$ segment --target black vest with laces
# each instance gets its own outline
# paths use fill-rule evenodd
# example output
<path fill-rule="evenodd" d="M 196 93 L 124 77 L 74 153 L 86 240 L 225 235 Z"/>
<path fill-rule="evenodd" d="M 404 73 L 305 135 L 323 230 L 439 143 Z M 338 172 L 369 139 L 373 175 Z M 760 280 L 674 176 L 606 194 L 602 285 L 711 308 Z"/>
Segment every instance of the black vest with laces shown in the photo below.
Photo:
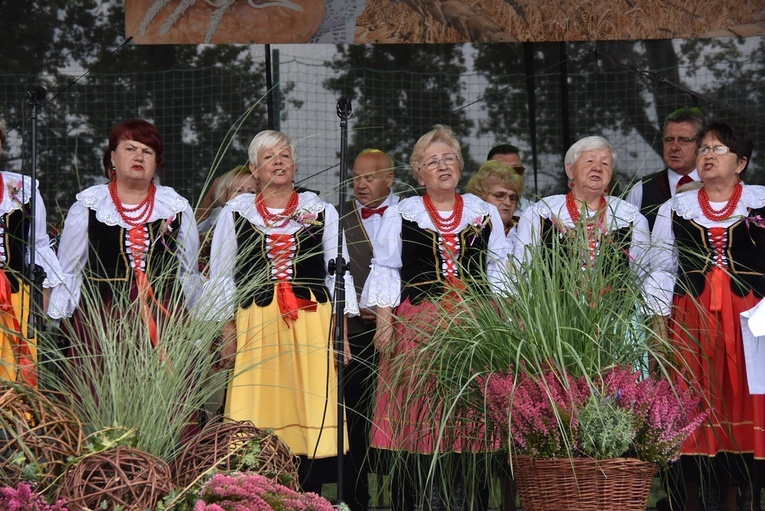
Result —
<path fill-rule="evenodd" d="M 444 261 L 438 246 L 438 233 L 418 226 L 416 222 L 402 218 L 402 266 L 400 274 L 402 284 L 401 303 L 408 298 L 412 304 L 418 304 L 427 299 L 436 299 L 446 292 L 446 280 L 443 268 Z M 458 278 L 469 286 L 475 285 L 488 291 L 484 280 L 487 270 L 487 254 L 492 227 L 491 218 L 487 215 L 481 218 L 483 229 L 478 229 L 470 225 L 457 234 L 461 248 L 457 258 Z"/>
<path fill-rule="evenodd" d="M 742 297 L 752 292 L 759 298 L 765 297 L 765 259 L 763 251 L 765 247 L 765 228 L 758 227 L 741 219 L 726 228 L 726 244 L 724 251 L 726 266 L 725 271 L 731 274 L 731 290 L 736 295 Z M 678 252 L 678 275 L 674 293 L 682 297 L 687 293 L 697 298 L 703 291 L 706 283 L 706 275 L 715 268 L 716 260 L 716 252 L 711 243 L 709 229 L 692 220 L 685 219 L 673 210 L 672 227 L 675 238 L 675 246 Z M 765 217 L 765 208 L 755 209 L 749 208 L 748 217 Z"/>
<path fill-rule="evenodd" d="M 5 254 L 5 260 L 2 266 L 10 283 L 12 292 L 15 293 L 19 291 L 19 278 L 24 275 L 25 266 L 25 250 L 28 245 L 28 231 L 30 226 L 29 221 L 25 221 L 25 217 L 29 218 L 28 216 L 29 212 L 28 205 L 26 204 L 20 209 L 13 210 L 0 217 L 0 225 L 3 231 L 3 247 Z"/>
<path fill-rule="evenodd" d="M 578 229 L 568 229 L 566 233 L 562 233 L 550 218 L 541 218 L 541 239 L 547 253 L 552 253 L 552 250 L 560 250 L 565 261 L 572 260 L 581 260 L 582 254 L 576 252 L 586 247 L 586 241 L 576 241 L 568 239 L 578 234 L 583 234 L 584 226 Z M 630 260 L 629 252 L 632 241 L 632 233 L 633 225 L 631 224 L 619 229 L 612 230 L 601 236 L 598 248 L 599 253 L 605 250 L 616 251 L 620 255 L 617 259 L 619 265 L 629 266 Z"/>
<path fill-rule="evenodd" d="M 129 249 L 126 245 L 126 237 L 129 230 L 118 225 L 110 226 L 98 221 L 95 210 L 90 210 L 88 226 L 88 262 L 84 271 L 84 276 L 97 284 L 102 296 L 110 295 L 113 287 L 119 286 L 126 290 L 132 288 L 134 271 L 130 261 Z M 147 224 L 149 248 L 145 256 L 145 272 L 157 297 L 164 297 L 170 290 L 172 284 L 178 281 L 177 277 L 180 263 L 177 256 L 178 247 L 176 238 L 182 222 L 182 213 L 177 213 L 166 229 L 167 220 L 157 220 Z"/>
<path fill-rule="evenodd" d="M 274 284 L 278 281 L 272 273 L 273 265 L 268 256 L 267 243 L 267 235 L 258 229 L 243 216 L 235 212 L 234 219 L 238 249 L 235 274 L 239 307 L 247 308 L 254 304 L 260 307 L 265 307 L 272 303 L 274 296 Z M 317 214 L 316 225 L 311 224 L 301 228 L 292 235 L 296 250 L 292 265 L 292 288 L 295 296 L 307 300 L 311 300 L 311 291 L 318 303 L 326 303 L 329 299 L 329 293 L 326 287 L 325 280 L 327 273 L 325 266 L 322 242 L 325 219 L 325 211 Z"/>

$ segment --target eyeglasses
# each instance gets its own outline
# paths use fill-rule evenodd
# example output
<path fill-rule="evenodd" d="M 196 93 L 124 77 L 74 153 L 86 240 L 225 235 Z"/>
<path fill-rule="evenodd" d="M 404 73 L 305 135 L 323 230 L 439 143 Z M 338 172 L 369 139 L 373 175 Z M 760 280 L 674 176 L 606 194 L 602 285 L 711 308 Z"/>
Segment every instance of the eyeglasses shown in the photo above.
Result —
<path fill-rule="evenodd" d="M 714 147 L 704 146 L 698 147 L 695 151 L 697 155 L 701 155 L 702 156 L 707 155 L 710 151 L 716 155 L 722 155 L 728 153 L 731 149 L 728 147 L 723 145 L 713 146 Z"/>
<path fill-rule="evenodd" d="M 456 156 L 452 155 L 447 155 L 442 158 L 433 157 L 425 162 L 422 166 L 427 169 L 432 171 L 438 169 L 440 163 L 443 162 L 443 164 L 448 166 L 452 165 L 457 162 Z"/>
<path fill-rule="evenodd" d="M 503 192 L 499 192 L 495 193 L 487 194 L 495 198 L 498 202 L 502 202 L 508 200 L 512 204 L 517 203 L 519 199 L 518 195 L 514 194 L 510 194 Z"/>
<path fill-rule="evenodd" d="M 522 175 L 525 173 L 526 168 L 522 165 L 516 165 L 511 167 L 516 171 L 517 174 Z"/>
<path fill-rule="evenodd" d="M 695 143 L 697 137 L 680 137 L 664 136 L 662 139 L 664 143 L 671 144 L 676 140 L 682 144 L 688 144 Z"/>

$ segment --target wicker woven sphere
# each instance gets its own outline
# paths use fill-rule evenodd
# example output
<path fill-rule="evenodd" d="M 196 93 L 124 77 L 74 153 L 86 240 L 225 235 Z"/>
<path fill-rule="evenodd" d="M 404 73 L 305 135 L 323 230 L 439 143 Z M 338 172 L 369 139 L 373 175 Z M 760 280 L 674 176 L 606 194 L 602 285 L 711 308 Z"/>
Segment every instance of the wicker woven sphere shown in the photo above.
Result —
<path fill-rule="evenodd" d="M 43 395 L 36 389 L 26 385 L 0 380 L 0 481 L 7 486 L 15 486 L 22 478 L 22 472 L 25 466 L 37 464 L 37 480 L 41 486 L 47 486 L 61 473 L 69 456 L 79 455 L 83 439 L 82 427 L 79 421 L 71 410 L 58 402 Z"/>
<path fill-rule="evenodd" d="M 101 502 L 107 502 L 107 509 L 113 509 L 120 504 L 126 510 L 137 510 L 153 509 L 159 500 L 169 494 L 173 487 L 170 468 L 163 460 L 150 454 L 131 448 L 118 447 L 88 456 L 67 471 L 57 497 L 67 499 L 67 508 L 71 511 L 101 509 Z"/>
<path fill-rule="evenodd" d="M 213 467 L 220 473 L 230 473 L 236 471 L 255 473 L 271 478 L 292 489 L 298 490 L 297 460 L 283 440 L 271 432 L 258 428 L 248 421 L 229 421 L 210 424 L 188 442 L 184 449 L 173 461 L 173 473 L 176 484 L 181 487 L 188 486 Z"/>

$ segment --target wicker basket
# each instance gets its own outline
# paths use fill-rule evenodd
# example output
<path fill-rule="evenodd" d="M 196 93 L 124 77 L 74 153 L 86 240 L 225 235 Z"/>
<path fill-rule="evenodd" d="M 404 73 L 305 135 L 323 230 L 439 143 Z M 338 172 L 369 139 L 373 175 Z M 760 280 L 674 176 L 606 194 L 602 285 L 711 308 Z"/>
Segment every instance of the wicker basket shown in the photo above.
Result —
<path fill-rule="evenodd" d="M 515 456 L 512 461 L 515 479 L 523 511 L 645 511 L 652 481 L 657 471 L 655 464 L 631 458 L 620 458 L 604 460 L 596 460 L 588 458 L 533 459 L 529 456 Z"/>

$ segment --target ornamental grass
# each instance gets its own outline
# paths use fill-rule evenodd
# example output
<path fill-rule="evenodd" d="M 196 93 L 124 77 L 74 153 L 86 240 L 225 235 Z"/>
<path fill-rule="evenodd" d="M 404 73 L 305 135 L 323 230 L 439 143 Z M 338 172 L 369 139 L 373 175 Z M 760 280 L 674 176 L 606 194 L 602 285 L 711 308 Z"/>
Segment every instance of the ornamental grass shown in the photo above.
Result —
<path fill-rule="evenodd" d="M 440 315 L 432 321 L 433 335 L 423 334 L 416 356 L 408 358 L 406 366 L 398 367 L 389 385 L 396 386 L 396 378 L 411 378 L 412 373 L 435 379 L 435 384 L 414 388 L 408 399 L 434 404 L 425 414 L 435 425 L 442 450 L 426 460 L 424 471 L 433 479 L 437 474 L 462 472 L 464 482 L 496 474 L 495 454 L 504 452 L 511 457 L 525 452 L 539 457 L 628 456 L 663 464 L 677 457 L 681 442 L 706 416 L 696 397 L 675 382 L 682 381 L 681 372 L 671 364 L 676 358 L 673 348 L 653 327 L 643 290 L 644 279 L 651 277 L 638 266 L 646 261 L 633 261 L 608 233 L 602 233 L 597 257 L 591 260 L 586 231 L 581 229 L 555 233 L 546 248 L 531 248 L 527 263 L 508 266 L 507 289 L 502 296 L 487 292 L 484 275 L 472 275 L 477 284 L 460 293 L 458 302 L 443 300 Z M 457 437 L 472 455 L 460 457 L 456 467 L 449 450 Z M 454 478 L 437 481 L 441 487 L 454 486 Z"/>

